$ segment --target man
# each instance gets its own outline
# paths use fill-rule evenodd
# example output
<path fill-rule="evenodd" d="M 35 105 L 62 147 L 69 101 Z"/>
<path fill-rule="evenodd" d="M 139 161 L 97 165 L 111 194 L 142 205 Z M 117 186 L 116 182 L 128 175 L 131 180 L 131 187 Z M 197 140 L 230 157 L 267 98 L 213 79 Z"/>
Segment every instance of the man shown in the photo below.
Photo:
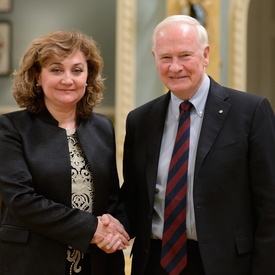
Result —
<path fill-rule="evenodd" d="M 208 65 L 210 49 L 206 31 L 195 19 L 184 15 L 175 15 L 167 18 L 156 27 L 152 37 L 152 51 L 161 80 L 168 89 L 168 93 L 130 112 L 127 118 L 124 151 L 124 183 L 121 190 L 121 201 L 128 218 L 122 222 L 130 234 L 135 240 L 133 245 L 132 274 L 160 275 L 165 274 L 207 274 L 226 275 L 275 274 L 275 171 L 275 123 L 274 114 L 269 103 L 265 98 L 223 87 L 205 73 L 205 69 Z M 169 166 L 178 125 L 179 106 L 182 101 L 191 102 L 192 106 L 190 113 L 190 132 L 186 203 L 186 217 L 183 218 L 187 236 L 187 265 L 178 271 L 174 267 L 167 272 L 162 261 L 162 243 L 164 223 L 165 195 Z M 186 246 L 179 241 L 174 243 L 179 249 Z M 184 260 L 178 260 L 179 265 L 186 260 L 186 254 Z"/>

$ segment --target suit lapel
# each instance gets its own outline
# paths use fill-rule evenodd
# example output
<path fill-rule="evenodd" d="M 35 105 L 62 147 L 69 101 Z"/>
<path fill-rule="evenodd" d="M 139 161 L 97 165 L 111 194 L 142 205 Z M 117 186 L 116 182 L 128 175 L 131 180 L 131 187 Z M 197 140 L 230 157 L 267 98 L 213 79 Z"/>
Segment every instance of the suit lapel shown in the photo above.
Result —
<path fill-rule="evenodd" d="M 92 122 L 90 122 L 94 119 L 92 117 L 91 121 L 82 121 L 77 131 L 78 131 L 79 135 L 78 136 L 80 142 L 83 150 L 84 150 L 86 157 L 92 168 L 96 165 L 96 156 L 95 151 L 97 147 L 98 141 L 97 130 Z M 89 124 L 88 128 L 87 124 Z"/>
<path fill-rule="evenodd" d="M 159 156 L 160 152 L 162 137 L 166 115 L 169 102 L 170 98 L 170 92 L 161 97 L 151 107 L 144 115 L 144 120 L 146 127 L 146 140 L 147 147 L 146 170 L 146 175 L 148 186 L 148 191 L 150 203 L 153 204 L 154 197 L 155 191 L 155 185 L 157 176 Z"/>
<path fill-rule="evenodd" d="M 209 92 L 206 104 L 202 126 L 197 151 L 195 170 L 195 175 L 196 177 L 202 165 L 205 158 L 212 146 L 217 136 L 220 131 L 225 120 L 232 105 L 228 103 L 225 100 L 228 96 L 224 88 L 215 82 L 211 79 L 210 89 Z"/>
<path fill-rule="evenodd" d="M 102 156 L 102 152 L 99 151 L 100 145 L 100 140 L 98 127 L 96 127 L 95 116 L 98 115 L 94 113 L 90 119 L 86 121 L 82 121 L 78 129 L 78 137 L 86 158 L 91 168 L 94 180 L 94 184 L 95 188 L 97 194 L 94 199 L 94 208 L 93 210 L 94 214 L 99 215 L 101 209 L 106 209 L 106 204 L 105 206 L 106 201 L 99 198 L 105 195 L 106 189 L 106 185 L 102 181 L 102 176 L 100 167 L 99 167 L 104 160 L 100 156 L 100 163 L 99 160 L 99 155 Z"/>

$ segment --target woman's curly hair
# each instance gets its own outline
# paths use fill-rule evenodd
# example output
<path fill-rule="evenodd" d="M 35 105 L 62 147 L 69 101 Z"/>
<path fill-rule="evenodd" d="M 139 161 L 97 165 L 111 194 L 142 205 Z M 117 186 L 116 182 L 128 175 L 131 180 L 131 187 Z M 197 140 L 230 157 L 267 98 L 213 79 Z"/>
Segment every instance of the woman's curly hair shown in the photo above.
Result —
<path fill-rule="evenodd" d="M 15 78 L 13 86 L 13 95 L 19 107 L 25 108 L 32 113 L 37 113 L 45 108 L 44 97 L 41 87 L 37 87 L 37 80 L 42 68 L 50 58 L 65 58 L 79 49 L 83 53 L 88 65 L 88 70 L 87 85 L 85 93 L 82 99 L 78 102 L 77 111 L 77 117 L 82 118 L 86 118 L 90 116 L 93 110 L 93 107 L 99 105 L 103 98 L 104 80 L 102 76 L 103 64 L 103 60 L 96 42 L 92 38 L 81 32 L 77 31 L 55 31 L 34 40 L 28 47 L 19 64 L 19 69 L 12 74 Z"/>

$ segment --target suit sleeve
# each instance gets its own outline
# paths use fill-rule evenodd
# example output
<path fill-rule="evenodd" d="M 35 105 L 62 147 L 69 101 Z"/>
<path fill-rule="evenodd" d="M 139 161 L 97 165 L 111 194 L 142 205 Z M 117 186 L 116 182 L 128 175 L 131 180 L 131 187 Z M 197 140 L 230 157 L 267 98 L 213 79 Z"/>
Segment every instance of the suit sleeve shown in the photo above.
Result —
<path fill-rule="evenodd" d="M 126 134 L 124 144 L 123 169 L 123 173 L 124 181 L 120 191 L 119 203 L 116 210 L 117 214 L 117 217 L 124 226 L 126 230 L 130 236 L 132 238 L 136 236 L 137 220 L 137 212 L 138 190 L 135 174 L 134 168 L 135 166 L 133 162 L 133 147 L 135 135 L 134 134 L 134 128 L 132 123 L 131 125 L 131 115 L 127 117 L 126 124 Z"/>
<path fill-rule="evenodd" d="M 252 274 L 275 274 L 274 253 L 275 255 L 275 123 L 274 114 L 267 100 L 263 99 L 259 104 L 256 110 L 253 120 L 251 132 L 250 145 L 249 165 L 252 197 L 255 214 L 255 218 L 256 224 L 255 228 L 254 253 L 253 257 Z"/>

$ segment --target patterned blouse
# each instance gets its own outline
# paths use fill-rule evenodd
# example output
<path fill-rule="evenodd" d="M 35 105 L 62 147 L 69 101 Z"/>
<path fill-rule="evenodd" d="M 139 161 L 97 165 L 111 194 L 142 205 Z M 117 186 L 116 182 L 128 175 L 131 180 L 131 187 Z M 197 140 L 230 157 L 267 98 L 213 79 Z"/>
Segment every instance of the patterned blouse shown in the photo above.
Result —
<path fill-rule="evenodd" d="M 76 135 L 75 130 L 70 129 L 66 129 L 71 163 L 72 187 L 72 207 L 76 208 L 92 213 L 93 209 L 94 194 L 94 190 L 93 177 L 91 169 L 87 161 L 82 148 L 78 140 Z M 69 275 L 76 274 L 81 274 L 82 269 L 81 264 L 84 258 L 84 253 L 81 252 L 69 246 L 67 252 L 67 260 L 70 267 Z"/>

